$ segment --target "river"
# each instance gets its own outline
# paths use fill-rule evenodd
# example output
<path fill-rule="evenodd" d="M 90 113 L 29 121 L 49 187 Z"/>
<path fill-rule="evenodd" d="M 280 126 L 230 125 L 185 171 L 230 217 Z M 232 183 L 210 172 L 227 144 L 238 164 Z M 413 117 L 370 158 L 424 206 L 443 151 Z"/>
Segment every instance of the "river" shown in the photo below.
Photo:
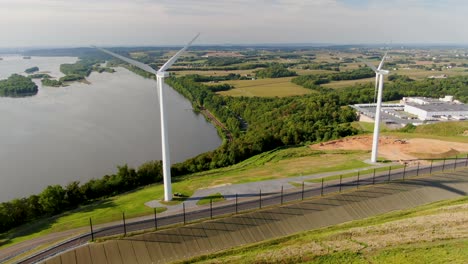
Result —
<path fill-rule="evenodd" d="M 92 84 L 74 83 L 67 87 L 57 88 L 41 86 L 40 81 L 36 81 L 40 89 L 36 96 L 21 98 L 10 98 L 0 97 L 0 202 L 39 193 L 48 185 L 58 184 L 63 185 L 76 180 L 82 182 L 116 172 L 116 166 L 126 164 L 135 167 L 149 160 L 161 160 L 161 149 L 159 107 L 156 92 L 156 82 L 139 76 L 123 68 L 116 68 L 116 73 L 92 73 L 87 79 Z M 193 112 L 190 102 L 169 87 L 166 87 L 166 103 L 168 118 L 169 143 L 171 152 L 171 163 L 180 162 L 201 153 L 216 149 L 222 142 L 214 126 L 202 116 Z M 59 64 L 75 62 L 77 58 L 65 57 L 33 57 L 29 60 L 16 56 L 2 56 L 0 63 L 0 79 L 7 78 L 10 74 L 23 72 L 26 68 L 37 66 L 43 71 L 47 71 L 54 77 L 64 76 L 59 72 Z"/>

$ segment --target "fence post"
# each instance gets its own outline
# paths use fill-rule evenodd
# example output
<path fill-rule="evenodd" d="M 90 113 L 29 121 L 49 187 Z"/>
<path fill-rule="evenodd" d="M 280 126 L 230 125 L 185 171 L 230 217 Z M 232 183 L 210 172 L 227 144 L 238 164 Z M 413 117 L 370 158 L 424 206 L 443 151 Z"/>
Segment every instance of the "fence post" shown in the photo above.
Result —
<path fill-rule="evenodd" d="M 212 200 L 210 197 L 210 219 L 214 218 L 213 217 L 212 208 Z"/>
<path fill-rule="evenodd" d="M 468 154 L 466 154 L 465 163 L 465 167 L 467 167 L 468 165 Z"/>
<path fill-rule="evenodd" d="M 405 180 L 406 168 L 407 165 L 405 161 L 404 165 L 403 178 L 403 182 Z"/>
<path fill-rule="evenodd" d="M 430 168 L 430 174 L 432 174 L 433 160 L 432 158 Z"/>
<path fill-rule="evenodd" d="M 261 210 L 262 206 L 262 193 L 260 188 L 259 193 L 259 207 Z"/>
<path fill-rule="evenodd" d="M 324 178 L 322 178 L 321 187 L 321 196 L 323 196 L 324 182 Z"/>
<path fill-rule="evenodd" d="M 237 215 L 238 212 L 238 195 L 236 192 L 235 201 L 235 209 Z"/>
<path fill-rule="evenodd" d="M 445 169 L 446 158 L 444 158 L 442 170 L 443 173 Z"/>
<path fill-rule="evenodd" d="M 154 208 L 154 222 L 155 228 L 157 231 L 157 210 L 158 209 Z"/>
<path fill-rule="evenodd" d="M 375 182 L 375 176 L 376 170 L 374 167 L 373 174 L 372 183 L 374 186 Z"/>
<path fill-rule="evenodd" d="M 304 200 L 304 180 L 302 183 L 302 195 L 301 199 Z"/>
<path fill-rule="evenodd" d="M 360 177 L 360 173 L 358 170 L 357 176 L 357 180 L 356 184 L 357 190 L 359 187 L 359 181 Z"/>
<path fill-rule="evenodd" d="M 418 160 L 417 169 L 417 175 L 415 176 L 419 176 L 419 173 L 420 163 Z"/>
<path fill-rule="evenodd" d="M 455 159 L 454 170 L 456 170 L 457 166 L 458 156 L 456 156 Z"/>
<path fill-rule="evenodd" d="M 281 206 L 283 203 L 283 186 L 281 186 Z"/>
<path fill-rule="evenodd" d="M 91 241 L 94 241 L 94 235 L 92 221 L 91 216 L 89 219 L 91 234 Z"/>
<path fill-rule="evenodd" d="M 186 216 L 185 203 L 183 203 L 183 223 L 185 226 L 186 222 Z"/>
<path fill-rule="evenodd" d="M 387 182 L 390 182 L 390 179 L 391 175 L 390 177 L 391 173 L 391 167 L 390 165 L 388 173 L 388 177 Z"/>
<path fill-rule="evenodd" d="M 126 213 L 122 212 L 123 220 L 124 234 L 125 237 L 126 235 L 126 225 L 125 218 L 125 214 Z"/>
<path fill-rule="evenodd" d="M 340 175 L 339 191 L 340 193 L 342 190 L 342 175 Z"/>

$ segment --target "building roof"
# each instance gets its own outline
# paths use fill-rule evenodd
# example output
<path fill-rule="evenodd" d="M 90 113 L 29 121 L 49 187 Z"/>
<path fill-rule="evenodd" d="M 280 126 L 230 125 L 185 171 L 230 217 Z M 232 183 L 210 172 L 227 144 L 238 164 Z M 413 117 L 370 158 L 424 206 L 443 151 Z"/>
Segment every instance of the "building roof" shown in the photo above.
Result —
<path fill-rule="evenodd" d="M 468 113 L 468 105 L 464 104 L 443 103 L 432 104 L 428 104 L 424 105 L 412 103 L 407 103 L 407 105 L 417 108 L 421 109 L 428 112 L 441 112 L 448 111 L 446 112 L 461 111 L 467 111 Z"/>

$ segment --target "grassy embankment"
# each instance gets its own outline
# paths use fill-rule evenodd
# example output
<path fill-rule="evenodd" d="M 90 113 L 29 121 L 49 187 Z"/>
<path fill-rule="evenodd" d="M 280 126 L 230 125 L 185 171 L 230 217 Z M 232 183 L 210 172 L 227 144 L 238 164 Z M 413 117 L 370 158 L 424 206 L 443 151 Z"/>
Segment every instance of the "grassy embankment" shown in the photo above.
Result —
<path fill-rule="evenodd" d="M 352 222 L 297 234 L 252 245 L 244 246 L 218 253 L 197 257 L 181 263 L 466 263 L 468 256 L 468 197 L 438 202 L 406 210 L 387 213 L 382 215 Z"/>
<path fill-rule="evenodd" d="M 238 164 L 228 167 L 194 174 L 174 179 L 173 186 L 174 191 L 190 196 L 198 189 L 224 184 L 234 184 L 289 177 L 293 176 L 360 168 L 369 166 L 362 162 L 367 152 L 357 151 L 353 152 L 327 151 L 314 151 L 307 147 L 294 147 L 274 150 L 260 154 Z M 1 248 L 23 241 L 51 233 L 82 227 L 87 227 L 89 223 L 89 218 L 93 218 L 93 224 L 97 224 L 120 220 L 124 211 L 127 218 L 135 217 L 152 214 L 153 210 L 143 204 L 149 201 L 163 199 L 163 186 L 158 184 L 137 189 L 137 190 L 88 205 L 52 218 L 44 219 L 16 228 L 5 234 L 0 235 Z M 158 208 L 159 212 L 166 209 Z"/>
<path fill-rule="evenodd" d="M 238 164 L 228 167 L 194 174 L 174 179 L 173 190 L 180 193 L 190 196 L 198 189 L 225 184 L 233 184 L 283 178 L 287 177 L 362 168 L 369 167 L 362 160 L 368 158 L 369 153 L 365 151 L 314 151 L 307 147 L 291 147 L 271 151 L 260 154 Z M 121 220 L 122 212 L 126 213 L 127 218 L 135 217 L 152 214 L 153 210 L 143 204 L 148 201 L 162 199 L 163 195 L 163 186 L 159 184 L 140 188 L 131 192 L 97 202 L 60 215 L 55 217 L 40 220 L 30 224 L 22 226 L 0 236 L 0 248 L 6 247 L 16 243 L 47 234 L 82 227 L 86 227 L 89 223 L 89 218 L 93 219 L 94 224 L 104 223 Z M 460 135 L 468 128 L 468 122 L 460 122 L 456 123 L 442 123 L 418 127 L 413 133 L 395 133 L 400 137 L 406 138 L 415 137 L 421 137 L 441 139 L 460 142 L 468 142 L 468 137 Z M 158 208 L 160 212 L 166 208 Z M 333 180 L 332 176 L 326 180 Z M 354 176 L 353 173 L 345 176 Z"/>

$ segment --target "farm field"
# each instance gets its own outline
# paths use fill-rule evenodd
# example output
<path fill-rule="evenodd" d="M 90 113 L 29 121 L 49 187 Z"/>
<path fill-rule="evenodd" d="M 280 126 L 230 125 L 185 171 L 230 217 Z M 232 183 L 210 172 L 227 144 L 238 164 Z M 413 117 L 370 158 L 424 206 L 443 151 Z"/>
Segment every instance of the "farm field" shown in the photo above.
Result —
<path fill-rule="evenodd" d="M 219 92 L 216 94 L 231 96 L 245 96 L 250 97 L 254 96 L 265 97 L 282 97 L 300 95 L 309 94 L 315 92 L 313 91 L 302 87 L 291 82 L 292 77 L 287 77 L 283 78 L 268 79 L 246 80 L 240 80 L 221 82 L 225 83 L 235 86 L 231 90 Z"/>
<path fill-rule="evenodd" d="M 374 77 L 371 78 L 362 79 L 356 80 L 351 80 L 337 81 L 333 81 L 329 83 L 325 84 L 322 84 L 321 86 L 329 88 L 338 89 L 353 86 L 357 84 L 363 84 L 376 82 Z"/>

